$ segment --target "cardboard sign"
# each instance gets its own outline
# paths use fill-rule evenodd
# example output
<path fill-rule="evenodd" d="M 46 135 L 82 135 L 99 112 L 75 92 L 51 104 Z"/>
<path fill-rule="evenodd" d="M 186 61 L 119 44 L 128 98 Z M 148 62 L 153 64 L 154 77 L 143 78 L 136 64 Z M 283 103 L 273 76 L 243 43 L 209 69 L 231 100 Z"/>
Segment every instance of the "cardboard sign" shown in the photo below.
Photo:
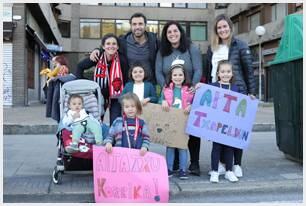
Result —
<path fill-rule="evenodd" d="M 205 84 L 204 86 L 197 90 L 193 102 L 187 125 L 186 132 L 193 135 L 226 145 L 242 149 L 247 149 L 251 135 L 253 123 L 255 118 L 258 104 L 258 100 L 252 100 L 249 96 L 228 90 Z"/>
<path fill-rule="evenodd" d="M 93 145 L 93 173 L 95 201 L 98 202 L 129 202 L 166 203 L 169 199 L 169 185 L 166 162 L 164 157 L 158 154 L 147 152 L 144 157 L 139 154 L 140 150 L 117 147 L 113 147 L 113 150 L 110 154 L 105 151 L 105 147 L 97 146 Z"/>
<path fill-rule="evenodd" d="M 150 138 L 152 142 L 170 147 L 185 149 L 189 148 L 188 147 L 188 141 L 189 137 L 185 131 L 188 115 L 184 114 L 182 109 L 170 108 L 170 111 L 168 112 L 162 110 L 161 105 L 157 104 L 148 103 L 147 105 L 143 107 L 143 113 L 141 118 L 144 119 L 149 128 Z"/>

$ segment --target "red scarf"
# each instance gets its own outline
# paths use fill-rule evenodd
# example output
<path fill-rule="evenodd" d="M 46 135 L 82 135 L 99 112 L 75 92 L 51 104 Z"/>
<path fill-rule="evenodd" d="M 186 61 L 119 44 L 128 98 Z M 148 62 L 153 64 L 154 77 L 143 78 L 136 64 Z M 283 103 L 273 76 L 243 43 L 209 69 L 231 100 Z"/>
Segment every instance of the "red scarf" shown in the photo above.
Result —
<path fill-rule="evenodd" d="M 110 98 L 118 98 L 120 95 L 123 89 L 123 78 L 121 70 L 120 60 L 119 57 L 118 52 L 115 53 L 112 59 L 111 65 L 109 71 L 108 71 L 106 55 L 105 51 L 101 56 L 96 66 L 94 78 L 94 81 L 98 83 L 100 85 L 101 89 L 109 87 L 108 88 L 109 90 L 109 94 Z"/>

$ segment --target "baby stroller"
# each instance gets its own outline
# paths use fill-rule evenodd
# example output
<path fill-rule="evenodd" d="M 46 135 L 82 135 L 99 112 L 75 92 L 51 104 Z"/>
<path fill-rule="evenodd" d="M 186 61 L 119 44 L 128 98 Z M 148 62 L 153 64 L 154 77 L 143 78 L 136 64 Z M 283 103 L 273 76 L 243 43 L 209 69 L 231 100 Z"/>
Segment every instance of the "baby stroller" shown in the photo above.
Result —
<path fill-rule="evenodd" d="M 64 171 L 77 171 L 92 170 L 93 165 L 92 160 L 92 146 L 95 142 L 94 137 L 89 131 L 83 133 L 79 144 L 80 152 L 70 154 L 65 151 L 65 147 L 72 141 L 71 136 L 71 132 L 68 128 L 64 128 L 63 124 L 60 121 L 58 128 L 57 135 L 57 144 L 58 152 L 56 165 L 53 171 L 53 182 L 56 184 L 60 184 L 62 180 L 62 176 L 64 173 Z M 78 94 L 82 96 L 84 101 L 84 107 L 87 113 L 91 114 L 95 118 L 101 123 L 100 117 L 104 114 L 104 99 L 101 93 L 99 85 L 95 82 L 88 80 L 81 79 L 83 80 L 78 80 L 70 81 L 62 85 L 60 91 L 60 118 L 62 119 L 65 113 L 68 109 L 68 99 L 71 94 Z M 101 124 L 102 129 L 104 138 L 105 132 L 105 125 Z"/>

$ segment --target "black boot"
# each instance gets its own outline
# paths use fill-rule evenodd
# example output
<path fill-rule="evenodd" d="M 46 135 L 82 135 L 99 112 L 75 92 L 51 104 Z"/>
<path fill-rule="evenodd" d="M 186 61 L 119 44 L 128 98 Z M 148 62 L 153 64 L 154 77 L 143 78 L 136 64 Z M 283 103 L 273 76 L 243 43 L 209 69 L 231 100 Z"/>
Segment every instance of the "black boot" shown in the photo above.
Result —
<path fill-rule="evenodd" d="M 199 162 L 191 162 L 191 163 L 189 167 L 190 174 L 197 175 L 195 176 L 200 176 L 200 169 Z"/>

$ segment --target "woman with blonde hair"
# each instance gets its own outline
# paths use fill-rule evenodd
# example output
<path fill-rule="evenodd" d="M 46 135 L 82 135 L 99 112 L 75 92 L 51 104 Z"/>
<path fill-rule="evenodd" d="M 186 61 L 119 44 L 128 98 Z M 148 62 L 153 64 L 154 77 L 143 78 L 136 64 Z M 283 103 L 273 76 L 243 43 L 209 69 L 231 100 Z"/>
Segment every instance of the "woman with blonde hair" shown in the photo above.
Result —
<path fill-rule="evenodd" d="M 253 61 L 250 49 L 246 43 L 238 39 L 234 35 L 233 24 L 229 17 L 224 14 L 220 14 L 220 15 L 216 17 L 212 34 L 211 45 L 208 47 L 206 59 L 206 63 L 203 74 L 205 79 L 206 79 L 206 83 L 217 82 L 217 76 L 216 74 L 218 62 L 222 60 L 228 60 L 232 65 L 233 74 L 235 77 L 235 83 L 239 89 L 239 93 L 243 94 L 248 95 L 253 99 L 255 99 L 255 95 L 256 85 L 254 77 L 254 71 L 252 65 L 252 61 Z M 233 171 L 238 178 L 243 176 L 241 167 L 242 151 L 241 149 L 235 148 L 234 153 L 234 164 Z M 224 174 L 225 170 L 224 166 L 221 164 L 219 164 L 219 173 Z M 221 162 L 225 162 L 222 159 L 223 154 L 221 157 Z"/>

